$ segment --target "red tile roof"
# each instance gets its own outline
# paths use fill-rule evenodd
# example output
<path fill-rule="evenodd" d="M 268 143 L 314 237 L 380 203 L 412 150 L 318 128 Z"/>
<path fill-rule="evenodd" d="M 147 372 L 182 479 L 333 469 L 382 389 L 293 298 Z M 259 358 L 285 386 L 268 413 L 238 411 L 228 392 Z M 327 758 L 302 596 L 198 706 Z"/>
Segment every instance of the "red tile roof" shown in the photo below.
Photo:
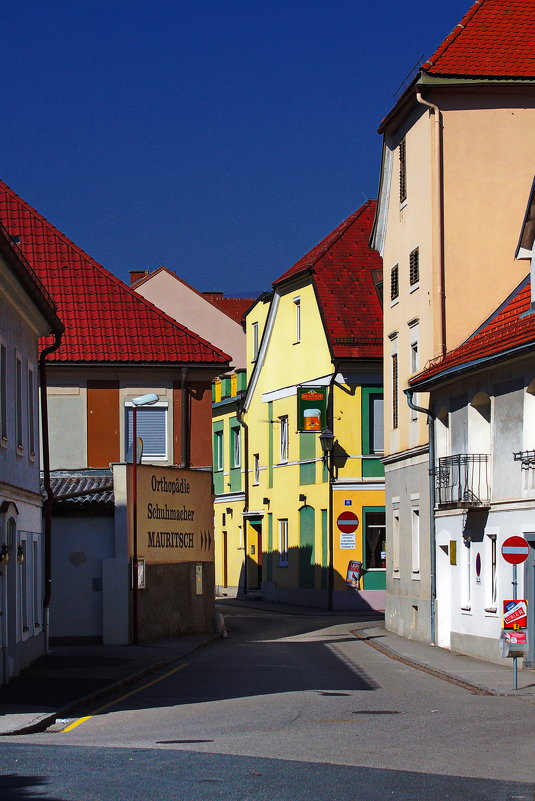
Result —
<path fill-rule="evenodd" d="M 236 322 L 241 323 L 245 315 L 257 298 L 238 298 L 226 297 L 221 293 L 201 292 L 202 296 L 206 298 L 209 302 Z"/>
<path fill-rule="evenodd" d="M 513 292 L 488 320 L 467 340 L 460 346 L 445 355 L 429 362 L 421 373 L 410 380 L 411 388 L 435 379 L 432 383 L 438 383 L 444 375 L 458 370 L 471 368 L 483 361 L 496 357 L 504 356 L 521 347 L 535 346 L 535 314 L 525 314 L 530 310 L 531 298 L 530 280 L 528 276 Z"/>
<path fill-rule="evenodd" d="M 378 253 L 368 245 L 377 203 L 370 199 L 273 283 L 275 287 L 298 276 L 310 272 L 316 289 L 327 333 L 333 354 L 336 358 L 382 358 L 382 309 L 372 271 L 382 270 L 382 260 Z"/>
<path fill-rule="evenodd" d="M 207 363 L 224 364 L 231 360 L 228 355 L 166 315 L 131 289 L 84 252 L 0 180 L 0 219 L 11 237 L 17 237 L 19 249 L 52 297 L 66 329 L 60 348 L 48 357 L 50 361 L 86 363 L 132 362 L 151 363 Z M 49 344 L 50 338 L 42 338 L 41 345 Z"/>
<path fill-rule="evenodd" d="M 427 61 L 423 64 L 422 69 L 431 75 L 497 78 L 535 78 L 535 0 L 476 0 L 460 22 Z"/>

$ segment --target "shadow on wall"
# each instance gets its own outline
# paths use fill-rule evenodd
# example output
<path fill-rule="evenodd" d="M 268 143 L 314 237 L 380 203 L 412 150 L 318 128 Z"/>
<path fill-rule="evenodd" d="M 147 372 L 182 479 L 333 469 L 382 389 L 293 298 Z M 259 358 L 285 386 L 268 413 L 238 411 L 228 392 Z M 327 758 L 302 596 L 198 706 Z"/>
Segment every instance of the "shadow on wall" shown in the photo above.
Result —
<path fill-rule="evenodd" d="M 279 600 L 306 606 L 328 607 L 329 597 L 329 566 L 320 564 L 315 560 L 312 546 L 292 547 L 283 555 L 278 550 L 270 551 L 262 551 L 260 555 L 251 552 L 251 546 L 248 544 L 248 552 L 240 573 L 239 585 L 239 593 L 243 594 L 258 591 L 270 596 L 269 600 Z M 347 572 L 343 574 L 334 569 L 333 582 L 333 609 L 351 609 L 367 611 L 378 611 L 361 595 L 365 585 L 365 570 L 360 576 L 357 587 L 350 586 L 347 581 Z"/>

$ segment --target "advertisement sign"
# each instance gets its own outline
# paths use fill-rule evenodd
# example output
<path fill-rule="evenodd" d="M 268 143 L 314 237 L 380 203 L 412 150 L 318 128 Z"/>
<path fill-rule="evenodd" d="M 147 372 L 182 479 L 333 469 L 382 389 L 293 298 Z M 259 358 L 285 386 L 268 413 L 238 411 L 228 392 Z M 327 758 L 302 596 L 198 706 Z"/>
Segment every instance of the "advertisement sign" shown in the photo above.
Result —
<path fill-rule="evenodd" d="M 210 561 L 214 560 L 213 509 L 211 473 L 168 467 L 159 467 L 148 465 L 137 465 L 137 489 L 136 496 L 138 555 L 148 564 L 168 564 Z M 129 464 L 127 468 L 129 535 L 130 554 L 133 552 L 133 492 L 132 471 L 133 465 Z"/>
<path fill-rule="evenodd" d="M 362 561 L 352 560 L 348 564 L 346 579 L 346 583 L 348 587 L 354 590 L 360 590 L 360 581 L 362 570 Z"/>
<path fill-rule="evenodd" d="M 523 628 L 527 628 L 527 601 L 524 599 L 519 599 L 515 600 L 503 600 L 503 625 L 504 629 L 512 629 L 516 627 Z"/>
<path fill-rule="evenodd" d="M 298 431 L 303 432 L 320 432 L 326 428 L 327 394 L 327 386 L 319 386 L 315 387 L 307 386 L 299 386 L 297 389 L 297 396 L 298 408 L 297 413 Z"/>

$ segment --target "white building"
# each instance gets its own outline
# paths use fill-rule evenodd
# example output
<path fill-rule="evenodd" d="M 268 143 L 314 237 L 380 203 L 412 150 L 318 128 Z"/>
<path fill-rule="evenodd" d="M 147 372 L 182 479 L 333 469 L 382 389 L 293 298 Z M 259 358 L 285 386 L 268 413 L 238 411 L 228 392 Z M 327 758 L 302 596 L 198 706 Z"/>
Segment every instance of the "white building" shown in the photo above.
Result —
<path fill-rule="evenodd" d="M 53 333 L 58 343 L 63 329 L 52 301 L 21 254 L 16 244 L 0 225 L 0 614 L 0 684 L 6 683 L 45 651 L 45 612 L 43 603 L 48 577 L 45 573 L 45 537 L 43 533 L 38 423 L 39 415 L 38 407 L 40 363 L 38 352 L 38 338 Z"/>

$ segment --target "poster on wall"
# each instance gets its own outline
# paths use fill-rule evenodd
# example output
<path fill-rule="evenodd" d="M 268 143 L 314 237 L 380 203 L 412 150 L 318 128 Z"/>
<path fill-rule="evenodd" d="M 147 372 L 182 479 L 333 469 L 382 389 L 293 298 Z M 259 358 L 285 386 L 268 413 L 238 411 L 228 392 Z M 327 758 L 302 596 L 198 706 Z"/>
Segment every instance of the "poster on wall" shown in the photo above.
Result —
<path fill-rule="evenodd" d="M 326 386 L 299 386 L 297 389 L 297 396 L 298 408 L 297 412 L 298 428 L 298 432 L 320 432 L 326 428 L 327 397 L 328 393 Z"/>
<path fill-rule="evenodd" d="M 214 560 L 213 508 L 211 473 L 178 468 L 137 465 L 136 478 L 137 537 L 139 557 L 143 557 L 147 564 L 168 564 L 192 562 L 206 562 Z M 129 464 L 127 468 L 129 535 L 130 554 L 133 554 L 133 465 Z"/>

